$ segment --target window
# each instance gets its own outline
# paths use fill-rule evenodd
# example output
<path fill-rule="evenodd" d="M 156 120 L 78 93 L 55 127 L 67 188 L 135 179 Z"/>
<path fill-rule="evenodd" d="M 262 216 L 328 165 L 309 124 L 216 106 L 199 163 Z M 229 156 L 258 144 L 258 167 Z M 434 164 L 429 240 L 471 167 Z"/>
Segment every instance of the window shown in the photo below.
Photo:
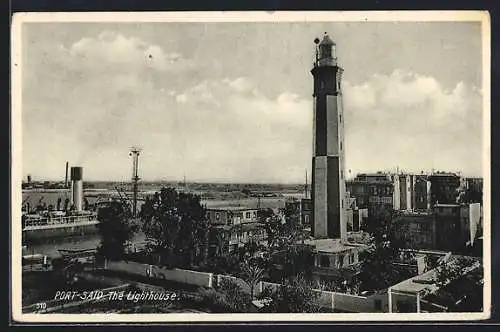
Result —
<path fill-rule="evenodd" d="M 342 150 L 342 141 L 340 141 L 340 150 Z"/>
<path fill-rule="evenodd" d="M 251 213 L 250 212 L 246 212 L 246 219 L 250 219 L 251 217 Z"/>
<path fill-rule="evenodd" d="M 343 176 L 343 172 L 342 169 L 340 175 L 341 179 L 345 178 Z"/>
<path fill-rule="evenodd" d="M 330 261 L 328 256 L 324 255 L 320 256 L 320 267 L 329 267 L 330 265 Z"/>
<path fill-rule="evenodd" d="M 304 217 L 305 221 L 305 224 L 309 224 L 309 215 L 305 215 Z"/>
<path fill-rule="evenodd" d="M 375 303 L 374 301 L 375 306 L 375 310 L 382 310 L 382 301 L 379 299 L 375 299 Z"/>
<path fill-rule="evenodd" d="M 218 213 L 215 213 L 215 216 L 216 220 L 220 220 L 220 213 L 216 212 Z"/>
<path fill-rule="evenodd" d="M 339 121 L 341 124 L 342 120 L 342 115 L 340 112 L 339 117 Z M 339 88 L 340 88 L 340 87 L 339 86 Z"/>

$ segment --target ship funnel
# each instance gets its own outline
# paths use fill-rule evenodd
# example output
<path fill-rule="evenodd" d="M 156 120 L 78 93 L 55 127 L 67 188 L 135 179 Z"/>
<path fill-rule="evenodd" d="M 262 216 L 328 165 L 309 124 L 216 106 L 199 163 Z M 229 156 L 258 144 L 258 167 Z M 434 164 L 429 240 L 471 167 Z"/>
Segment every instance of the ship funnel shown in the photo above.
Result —
<path fill-rule="evenodd" d="M 66 162 L 65 167 L 65 183 L 64 181 L 65 188 L 68 188 L 68 174 L 69 162 Z"/>
<path fill-rule="evenodd" d="M 71 167 L 70 176 L 71 181 L 70 198 L 71 205 L 74 206 L 75 211 L 82 211 L 83 191 L 83 167 Z"/>

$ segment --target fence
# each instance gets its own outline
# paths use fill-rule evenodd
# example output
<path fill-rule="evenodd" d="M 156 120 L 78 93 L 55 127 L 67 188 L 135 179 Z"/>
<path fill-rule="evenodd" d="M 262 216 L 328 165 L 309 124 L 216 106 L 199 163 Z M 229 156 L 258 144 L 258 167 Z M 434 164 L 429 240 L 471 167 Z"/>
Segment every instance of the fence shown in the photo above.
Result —
<path fill-rule="evenodd" d="M 230 280 L 241 286 L 244 291 L 250 293 L 250 286 L 242 279 L 226 275 L 215 275 L 210 273 L 179 269 L 169 269 L 146 264 L 131 262 L 117 262 L 109 261 L 106 269 L 116 271 L 120 271 L 138 275 L 142 275 L 193 285 L 208 287 L 212 287 L 216 284 L 220 284 L 222 280 Z M 314 290 L 319 293 L 318 301 L 322 307 L 347 312 L 383 312 L 387 311 L 384 304 L 387 304 L 387 294 L 376 294 L 367 297 L 328 291 Z M 271 290 L 277 290 L 281 286 L 280 284 L 261 281 L 255 286 L 254 295 L 259 295 L 266 288 L 271 288 Z"/>
<path fill-rule="evenodd" d="M 367 297 L 327 291 L 315 290 L 319 295 L 318 301 L 321 307 L 348 312 L 379 312 L 388 311 L 384 308 L 383 304 L 387 302 L 387 294 L 377 294 Z M 281 286 L 280 284 L 267 282 L 262 281 L 258 289 L 258 293 L 262 292 L 264 288 L 269 288 L 272 290 L 276 290 Z M 379 306 L 376 304 L 379 303 Z"/>
<path fill-rule="evenodd" d="M 114 261 L 106 261 L 106 270 L 119 271 L 137 275 L 141 275 L 145 276 L 154 277 L 171 281 L 193 285 L 208 287 L 212 287 L 213 279 L 213 273 L 208 273 L 188 270 L 176 269 L 169 269 L 152 265 L 134 262 L 126 262 L 122 261 L 118 262 Z"/>

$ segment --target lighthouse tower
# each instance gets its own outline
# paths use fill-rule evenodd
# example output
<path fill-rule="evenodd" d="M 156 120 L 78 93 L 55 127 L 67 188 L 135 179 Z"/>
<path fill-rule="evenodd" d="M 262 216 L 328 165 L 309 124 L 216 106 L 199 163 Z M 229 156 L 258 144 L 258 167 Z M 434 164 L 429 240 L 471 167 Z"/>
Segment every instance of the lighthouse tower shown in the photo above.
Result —
<path fill-rule="evenodd" d="M 316 58 L 311 72 L 314 80 L 313 105 L 314 116 L 313 123 L 313 131 L 312 186 L 311 196 L 313 205 L 312 221 L 312 235 L 316 238 L 329 238 L 345 240 L 347 231 L 346 224 L 346 211 L 345 190 L 343 112 L 342 102 L 341 83 L 343 69 L 338 66 L 335 51 L 336 45 L 325 32 L 322 40 L 316 39 Z"/>

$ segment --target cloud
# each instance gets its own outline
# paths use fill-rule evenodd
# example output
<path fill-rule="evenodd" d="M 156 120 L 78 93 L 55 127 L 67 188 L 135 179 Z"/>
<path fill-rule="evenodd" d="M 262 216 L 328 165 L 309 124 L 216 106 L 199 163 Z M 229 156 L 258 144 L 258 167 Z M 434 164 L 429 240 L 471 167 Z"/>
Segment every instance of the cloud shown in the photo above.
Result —
<path fill-rule="evenodd" d="M 389 75 L 374 75 L 368 80 L 358 85 L 345 84 L 344 94 L 346 149 L 346 167 L 356 172 L 394 169 L 398 166 L 409 171 L 429 170 L 433 168 L 455 171 L 462 170 L 470 174 L 480 174 L 482 165 L 481 160 L 482 110 L 480 89 L 459 81 L 452 90 L 447 90 L 433 77 L 397 70 Z M 190 150 L 186 159 L 197 158 L 204 166 L 207 171 L 203 176 L 217 176 L 225 178 L 274 180 L 283 182 L 302 181 L 305 168 L 310 168 L 312 137 L 312 101 L 284 91 L 275 98 L 266 97 L 253 81 L 247 77 L 216 81 L 205 81 L 179 94 L 177 98 L 183 101 L 182 107 L 196 110 L 196 119 L 190 119 L 208 125 L 206 132 L 191 133 L 189 147 L 198 146 L 203 148 Z M 223 171 L 219 165 L 226 165 Z"/>
<path fill-rule="evenodd" d="M 352 85 L 346 82 L 344 95 L 346 128 L 346 154 L 347 164 L 354 169 L 363 170 L 389 169 L 398 166 L 415 171 L 422 169 L 440 168 L 453 171 L 462 170 L 469 173 L 480 174 L 482 165 L 481 160 L 482 147 L 481 143 L 482 131 L 482 94 L 478 87 L 459 82 L 450 90 L 445 90 L 438 81 L 432 77 L 406 71 L 396 70 L 390 75 L 374 75 L 367 81 L 358 85 Z"/>
<path fill-rule="evenodd" d="M 59 47 L 60 58 L 65 59 L 65 63 L 68 67 L 77 66 L 79 67 L 74 69 L 98 70 L 107 65 L 107 70 L 114 70 L 124 72 L 134 72 L 147 69 L 165 71 L 183 71 L 194 67 L 194 62 L 184 58 L 179 52 L 167 52 L 157 45 L 148 43 L 136 37 L 128 37 L 116 32 L 107 31 L 100 33 L 96 38 L 83 38 L 74 43 L 69 48 Z"/>
<path fill-rule="evenodd" d="M 168 49 L 135 37 L 112 32 L 104 32 L 96 36 L 79 39 L 68 45 L 44 44 L 39 50 L 41 56 L 32 58 L 26 67 L 34 72 L 23 84 L 23 152 L 24 164 L 39 167 L 40 173 L 58 176 L 65 160 L 84 165 L 87 178 L 121 180 L 130 178 L 130 162 L 127 149 L 134 144 L 143 147 L 140 163 L 141 178 L 181 179 L 184 174 L 191 180 L 205 180 L 279 182 L 302 182 L 306 167 L 310 170 L 312 147 L 312 98 L 297 95 L 283 87 L 269 93 L 265 82 L 243 75 L 214 77 L 193 75 L 198 69 L 194 61 L 176 49 Z M 359 84 L 344 83 L 346 167 L 355 171 L 377 170 L 398 166 L 411 170 L 439 168 L 477 173 L 481 171 L 482 98 L 480 89 L 460 81 L 449 91 L 433 77 L 396 69 L 391 75 L 373 75 Z"/>
<path fill-rule="evenodd" d="M 197 161 L 192 165 L 186 164 L 189 173 L 198 178 L 205 178 L 246 181 L 275 181 L 290 182 L 290 171 L 303 173 L 306 166 L 303 160 L 309 160 L 312 129 L 310 109 L 310 101 L 302 99 L 293 94 L 283 93 L 275 98 L 268 98 L 257 89 L 255 83 L 249 77 L 238 77 L 240 78 L 205 81 L 179 93 L 175 98 L 180 108 L 178 112 L 182 114 L 184 126 L 183 134 L 187 148 L 183 153 L 186 161 Z M 201 163 L 202 167 L 196 166 L 196 162 Z"/>

